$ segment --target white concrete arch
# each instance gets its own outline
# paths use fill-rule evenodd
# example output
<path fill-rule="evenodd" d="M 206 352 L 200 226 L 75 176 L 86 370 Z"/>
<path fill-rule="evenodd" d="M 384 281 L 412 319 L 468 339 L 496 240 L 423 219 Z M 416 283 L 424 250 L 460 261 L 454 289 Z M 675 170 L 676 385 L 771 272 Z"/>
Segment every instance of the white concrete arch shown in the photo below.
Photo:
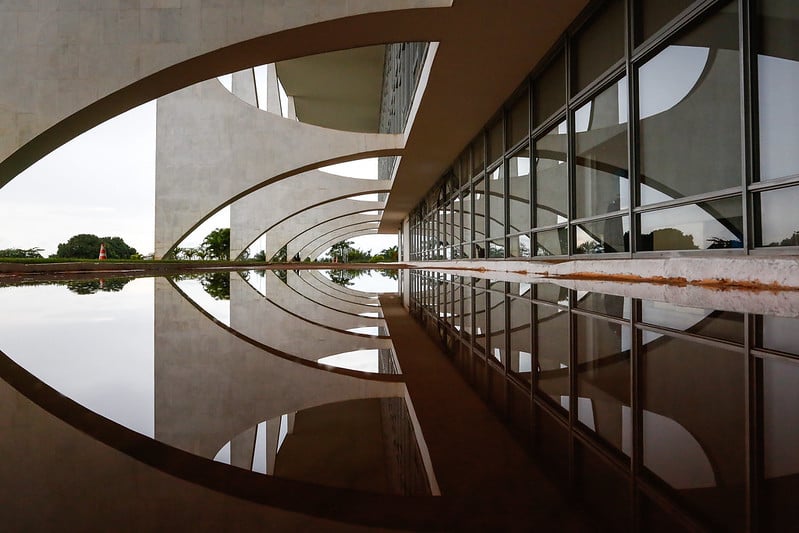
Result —
<path fill-rule="evenodd" d="M 380 214 L 373 214 L 357 213 L 322 222 L 317 225 L 310 228 L 297 237 L 288 242 L 287 247 L 288 256 L 293 257 L 316 239 L 330 232 L 340 229 L 370 222 L 379 222 L 380 218 Z M 306 257 L 299 256 L 303 259 Z"/>
<path fill-rule="evenodd" d="M 412 18 L 430 16 L 439 8 L 451 6 L 453 0 L 388 0 L 377 2 L 334 0 L 298 0 L 289 4 L 282 0 L 251 2 L 224 0 L 213 2 L 161 0 L 154 2 L 63 2 L 56 0 L 42 0 L 35 2 L 0 2 L 0 29 L 3 36 L 3 49 L 0 55 L 0 187 L 51 150 L 105 120 L 155 98 L 205 79 L 261 64 L 327 51 L 401 40 L 414 26 L 392 24 L 392 13 L 405 12 Z"/>
<path fill-rule="evenodd" d="M 231 204 L 231 257 L 237 257 L 261 235 L 267 233 L 267 257 L 271 257 L 286 241 L 275 247 L 270 247 L 270 235 L 274 232 L 280 233 L 285 230 L 294 231 L 291 221 L 308 210 L 313 209 L 317 220 L 336 216 L 340 211 L 330 207 L 332 203 L 354 196 L 390 191 L 390 183 L 386 181 L 359 179 L 331 174 L 317 170 L 311 170 L 271 184 L 251 193 Z M 372 202 L 372 209 L 382 209 L 384 202 Z M 326 215 L 328 210 L 335 214 Z M 283 230 L 276 229 L 283 225 Z M 355 206 L 362 207 L 360 202 Z"/>
<path fill-rule="evenodd" d="M 301 257 L 310 257 L 314 259 L 325 250 L 325 245 L 329 246 L 341 240 L 356 236 L 364 235 L 364 232 L 357 235 L 353 234 L 362 230 L 375 230 L 374 233 L 377 233 L 377 229 L 373 222 L 366 222 L 355 226 L 353 226 L 332 231 L 318 237 L 308 244 L 300 252 Z"/>
<path fill-rule="evenodd" d="M 278 250 L 300 234 L 310 230 L 319 223 L 345 216 L 366 213 L 373 211 L 381 211 L 385 204 L 381 201 L 363 201 L 344 198 L 324 203 L 296 214 L 271 228 L 266 233 L 266 257 L 272 257 Z M 298 250 L 294 249 L 288 257 L 293 257 Z"/>
<path fill-rule="evenodd" d="M 354 133 L 326 129 L 282 118 L 271 113 L 255 109 L 228 91 L 217 80 L 208 80 L 158 99 L 157 124 L 155 233 L 155 257 L 162 257 L 202 222 L 224 206 L 266 185 L 329 163 L 380 155 L 399 153 L 405 143 L 402 135 Z"/>
<path fill-rule="evenodd" d="M 324 237 L 313 242 L 306 247 L 308 257 L 317 257 L 328 248 L 339 241 L 346 239 L 350 239 L 353 237 L 359 237 L 363 235 L 374 235 L 378 233 L 377 228 L 371 228 L 353 229 L 349 228 L 346 230 L 339 234 L 331 235 L 326 241 Z"/>

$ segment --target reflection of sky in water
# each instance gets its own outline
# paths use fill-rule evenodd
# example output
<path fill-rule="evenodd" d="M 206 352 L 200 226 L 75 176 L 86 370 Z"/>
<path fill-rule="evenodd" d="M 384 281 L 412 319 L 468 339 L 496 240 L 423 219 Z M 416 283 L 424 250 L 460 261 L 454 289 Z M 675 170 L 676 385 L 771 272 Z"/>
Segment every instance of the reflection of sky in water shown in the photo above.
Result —
<path fill-rule="evenodd" d="M 319 363 L 348 369 L 375 373 L 379 372 L 378 361 L 379 350 L 375 349 L 369 350 L 360 350 L 333 355 L 319 359 Z"/>
<path fill-rule="evenodd" d="M 398 281 L 383 275 L 377 271 L 365 271 L 363 274 L 351 280 L 351 284 L 346 286 L 348 289 L 365 292 L 382 293 L 389 293 L 398 292 Z M 329 271 L 324 270 L 320 272 L 327 278 L 330 279 Z"/>
<path fill-rule="evenodd" d="M 153 332 L 153 278 L 141 278 L 129 282 L 121 292 L 100 292 L 90 295 L 79 295 L 68 290 L 66 286 L 29 286 L 0 288 L 0 308 L 15 312 L 5 313 L 0 325 L 0 349 L 31 373 L 61 393 L 93 411 L 145 435 L 154 436 Z"/>

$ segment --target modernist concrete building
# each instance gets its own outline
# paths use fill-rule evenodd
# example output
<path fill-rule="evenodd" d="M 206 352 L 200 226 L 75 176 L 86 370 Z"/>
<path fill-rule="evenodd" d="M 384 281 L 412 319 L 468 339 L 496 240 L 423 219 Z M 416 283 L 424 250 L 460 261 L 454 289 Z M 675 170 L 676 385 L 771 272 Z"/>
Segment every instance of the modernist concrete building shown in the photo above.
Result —
<path fill-rule="evenodd" d="M 450 261 L 505 261 L 640 260 L 660 258 L 738 259 L 751 256 L 795 255 L 799 249 L 799 103 L 798 4 L 792 0 L 295 0 L 174 0 L 94 1 L 20 0 L 0 3 L 0 187 L 55 148 L 106 119 L 158 98 L 155 255 L 164 258 L 206 219 L 229 205 L 231 212 L 231 253 L 237 257 L 263 235 L 268 258 L 285 247 L 288 256 L 315 257 L 337 240 L 375 232 L 399 235 L 401 261 L 451 267 Z M 643 391 L 644 376 L 667 376 L 678 368 L 656 354 L 671 339 L 660 315 L 638 301 L 598 298 L 556 287 L 407 273 L 401 277 L 405 303 L 443 343 L 491 404 L 571 482 L 592 470 L 608 481 L 594 490 L 608 522 L 619 529 L 658 524 L 663 513 L 685 528 L 757 529 L 759 493 L 768 489 L 757 447 L 763 366 L 729 363 L 728 352 L 750 354 L 765 325 L 753 323 L 744 339 L 735 338 L 724 325 L 738 317 L 701 315 L 689 325 L 691 338 L 675 341 L 689 355 L 698 336 L 713 356 L 694 375 L 729 374 L 755 398 L 741 411 L 706 420 L 656 386 Z M 329 346 L 318 341 L 312 310 L 289 292 L 290 283 L 269 301 L 258 301 L 258 315 L 234 316 L 237 331 L 260 343 L 258 320 L 289 324 L 304 320 L 309 333 L 298 349 L 312 362 L 350 346 L 353 336 L 339 331 Z M 227 441 L 234 456 L 261 421 L 273 425 L 282 412 L 259 419 L 231 419 L 199 436 L 184 430 L 169 386 L 157 398 L 166 441 L 209 456 Z M 686 419 L 704 453 L 686 458 L 694 472 L 665 472 L 650 435 L 686 437 L 661 418 Z M 404 389 L 391 381 L 348 388 L 356 378 L 331 374 L 322 385 L 331 398 L 355 400 L 401 397 Z M 319 171 L 330 164 L 379 156 L 378 180 L 358 180 Z M 247 361 L 240 379 L 251 386 L 270 369 L 243 345 L 237 350 Z M 267 64 L 266 102 L 259 102 L 253 68 Z M 747 435 L 740 446 L 728 445 L 721 436 L 731 427 Z M 162 310 L 187 304 L 162 286 Z M 192 398 L 196 403 L 236 401 L 221 390 L 218 397 Z M 239 279 L 231 287 L 239 299 L 254 296 Z M 678 504 L 688 491 L 701 503 L 684 511 Z M 269 339 L 279 351 L 296 341 L 279 335 Z M 162 378 L 182 371 L 165 356 Z M 366 348 L 387 349 L 381 336 L 363 341 Z M 372 322 L 335 317 L 337 328 Z M 214 329 L 203 342 L 220 342 L 225 335 Z M 588 337 L 599 347 L 589 354 L 580 343 Z M 636 354 L 655 353 L 641 369 Z M 184 501 L 207 501 L 214 496 L 191 494 Z M 306 398 L 298 392 L 292 410 L 303 408 Z M 232 73 L 230 91 L 216 77 Z M 368 203 L 354 199 L 367 193 L 378 195 Z M 361 525 L 385 525 L 361 516 Z M 315 507 L 324 520 L 338 518 Z M 282 523 L 296 524 L 287 510 Z M 279 86 L 288 106 L 281 110 Z M 261 515 L 246 508 L 253 523 Z M 352 316 L 365 307 L 353 302 Z"/>

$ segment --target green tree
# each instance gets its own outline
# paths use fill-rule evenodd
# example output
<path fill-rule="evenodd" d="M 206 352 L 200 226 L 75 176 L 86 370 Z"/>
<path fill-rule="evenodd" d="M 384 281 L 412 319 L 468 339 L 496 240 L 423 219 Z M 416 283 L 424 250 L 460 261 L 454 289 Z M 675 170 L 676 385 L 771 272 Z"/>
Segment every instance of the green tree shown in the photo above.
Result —
<path fill-rule="evenodd" d="M 287 246 L 285 245 L 279 249 L 274 255 L 271 260 L 271 262 L 275 262 L 282 263 L 287 261 Z"/>
<path fill-rule="evenodd" d="M 207 258 L 217 260 L 229 260 L 230 252 L 230 228 L 216 228 L 205 237 L 200 248 L 206 252 Z"/>
<path fill-rule="evenodd" d="M 98 258 L 101 243 L 105 243 L 106 254 L 108 259 L 128 259 L 133 255 L 137 253 L 136 249 L 128 245 L 119 237 L 98 237 L 92 234 L 79 234 L 72 237 L 65 243 L 59 243 L 55 257 L 63 258 L 73 258 L 96 259 Z"/>
<path fill-rule="evenodd" d="M 265 252 L 265 250 L 261 250 L 253 256 L 253 259 L 257 261 L 266 261 Z"/>
<path fill-rule="evenodd" d="M 332 245 L 330 249 L 329 254 L 331 258 L 340 262 L 348 262 L 350 254 L 353 249 L 352 245 L 355 243 L 352 241 L 340 241 Z"/>

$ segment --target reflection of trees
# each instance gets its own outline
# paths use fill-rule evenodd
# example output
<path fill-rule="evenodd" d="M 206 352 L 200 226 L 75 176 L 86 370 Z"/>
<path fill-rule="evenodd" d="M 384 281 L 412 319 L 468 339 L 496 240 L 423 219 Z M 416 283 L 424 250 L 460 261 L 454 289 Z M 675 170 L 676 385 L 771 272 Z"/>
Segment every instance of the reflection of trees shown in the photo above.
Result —
<path fill-rule="evenodd" d="M 394 280 L 398 280 L 398 270 L 394 269 L 396 270 L 378 270 L 379 273 L 384 277 L 390 278 L 390 279 Z"/>
<path fill-rule="evenodd" d="M 799 246 L 799 231 L 794 231 L 791 235 L 785 238 L 778 242 L 775 241 L 765 246 Z"/>
<path fill-rule="evenodd" d="M 230 300 L 230 272 L 215 272 L 217 273 L 204 274 L 200 279 L 201 284 L 206 293 L 207 293 L 216 300 Z"/>
<path fill-rule="evenodd" d="M 742 248 L 743 245 L 741 241 L 737 239 L 732 239 L 728 240 L 717 237 L 712 237 L 706 240 L 711 243 L 708 247 L 708 249 Z"/>
<path fill-rule="evenodd" d="M 354 270 L 338 269 L 329 271 L 330 280 L 335 283 L 346 287 L 352 285 L 352 280 L 357 278 L 370 271 L 368 270 Z"/>
<path fill-rule="evenodd" d="M 694 242 L 692 234 L 687 235 L 674 228 L 664 228 L 656 230 L 647 234 L 642 234 L 641 237 L 642 250 L 694 250 L 699 248 Z"/>
<path fill-rule="evenodd" d="M 112 278 L 107 280 L 102 279 L 88 280 L 74 280 L 66 283 L 67 288 L 74 293 L 83 295 L 92 294 L 99 292 L 118 292 L 122 290 L 126 284 L 130 282 L 133 278 Z"/>

